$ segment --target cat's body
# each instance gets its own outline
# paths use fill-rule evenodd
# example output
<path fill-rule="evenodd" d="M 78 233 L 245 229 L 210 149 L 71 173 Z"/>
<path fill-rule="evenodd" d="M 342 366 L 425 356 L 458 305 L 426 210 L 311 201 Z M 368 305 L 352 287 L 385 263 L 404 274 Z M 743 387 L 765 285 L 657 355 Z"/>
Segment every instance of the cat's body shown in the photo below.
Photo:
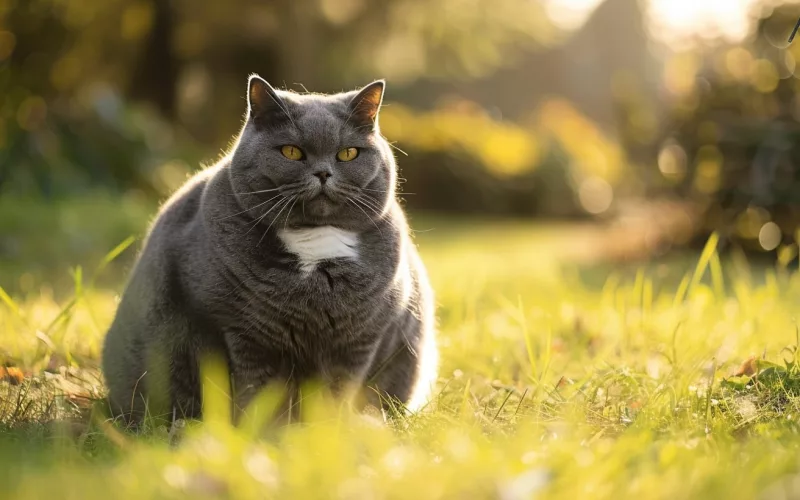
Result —
<path fill-rule="evenodd" d="M 150 232 L 104 345 L 103 365 L 113 412 L 136 422 L 147 407 L 194 418 L 201 413 L 198 361 L 205 352 L 223 356 L 230 367 L 236 405 L 243 408 L 257 390 L 270 382 L 285 382 L 291 387 L 316 378 L 339 390 L 346 384 L 367 385 L 414 408 L 424 401 L 436 372 L 433 299 L 424 268 L 410 239 L 405 217 L 395 197 L 395 165 L 388 145 L 378 132 L 376 120 L 384 86 L 380 81 L 359 92 L 334 96 L 302 96 L 274 90 L 255 76 L 249 88 L 250 113 L 233 154 L 195 176 L 164 207 Z"/>

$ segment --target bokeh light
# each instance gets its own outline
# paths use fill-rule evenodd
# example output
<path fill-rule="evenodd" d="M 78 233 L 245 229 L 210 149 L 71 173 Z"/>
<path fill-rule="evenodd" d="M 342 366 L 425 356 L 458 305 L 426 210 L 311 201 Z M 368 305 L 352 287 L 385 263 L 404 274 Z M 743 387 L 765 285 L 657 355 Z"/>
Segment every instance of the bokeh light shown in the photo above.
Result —
<path fill-rule="evenodd" d="M 595 214 L 600 214 L 608 210 L 613 201 L 613 189 L 609 183 L 598 177 L 592 177 L 581 182 L 578 192 L 581 204 L 588 213 Z"/>
<path fill-rule="evenodd" d="M 674 43 L 685 40 L 698 35 L 705 38 L 712 38 L 720 35 L 732 41 L 739 41 L 747 35 L 750 25 L 750 12 L 757 4 L 757 0 L 649 0 L 649 18 L 653 26 L 652 32 L 655 37 L 669 43 Z"/>
<path fill-rule="evenodd" d="M 797 422 L 800 394 L 796 305 L 800 298 L 800 40 L 786 41 L 800 13 L 800 0 L 232 0 L 225 2 L 182 0 L 0 0 L 0 465 L 12 482 L 3 492 L 23 498 L 85 497 L 110 491 L 132 498 L 195 496 L 242 498 L 386 497 L 617 498 L 800 498 Z M 237 430 L 229 426 L 231 385 L 223 362 L 204 375 L 206 422 L 125 432 L 103 417 L 104 381 L 98 367 L 105 334 L 129 282 L 132 270 L 157 212 L 191 176 L 231 154 L 247 121 L 247 76 L 257 72 L 276 88 L 301 94 L 351 91 L 382 77 L 388 82 L 377 122 L 397 162 L 397 205 L 387 212 L 365 204 L 357 241 L 411 241 L 418 248 L 436 295 L 440 371 L 434 404 L 411 416 L 399 405 L 352 416 L 346 405 L 329 408 L 305 398 L 291 401 L 309 421 L 259 435 L 257 407 Z M 193 299 L 194 249 L 236 247 L 238 234 L 219 247 L 204 230 L 198 236 L 153 249 L 174 248 L 159 264 L 187 299 Z M 277 219 L 246 221 L 281 258 L 279 273 L 292 272 L 277 231 L 310 228 Z M 201 297 L 193 314 L 240 308 L 235 295 L 252 290 L 267 252 L 255 256 L 249 281 L 208 308 Z M 349 271 L 387 276 L 381 264 L 346 267 L 333 258 L 312 279 L 330 285 Z M 332 141 L 370 143 L 347 117 Z M 242 176 L 274 184 L 263 155 Z M 196 227 L 207 229 L 223 219 L 204 217 L 214 189 L 204 191 Z M 224 198 L 225 210 L 280 187 Z M 291 310 L 291 334 L 319 329 Z M 310 150 L 297 170 L 337 157 Z M 400 264 L 391 286 L 411 283 Z M 334 165 L 337 169 L 370 168 L 360 161 Z M 427 312 L 413 296 L 411 313 Z M 244 219 L 262 203 L 231 216 Z M 376 199 L 391 191 L 366 187 Z M 409 222 L 408 238 L 392 238 Z M 289 205 L 304 217 L 307 203 Z M 223 166 L 219 180 L 238 173 Z M 264 406 L 279 407 L 268 393 Z"/>
<path fill-rule="evenodd" d="M 758 236 L 759 243 L 764 250 L 770 251 L 775 249 L 780 245 L 782 234 L 778 225 L 773 222 L 768 222 L 761 227 Z"/>

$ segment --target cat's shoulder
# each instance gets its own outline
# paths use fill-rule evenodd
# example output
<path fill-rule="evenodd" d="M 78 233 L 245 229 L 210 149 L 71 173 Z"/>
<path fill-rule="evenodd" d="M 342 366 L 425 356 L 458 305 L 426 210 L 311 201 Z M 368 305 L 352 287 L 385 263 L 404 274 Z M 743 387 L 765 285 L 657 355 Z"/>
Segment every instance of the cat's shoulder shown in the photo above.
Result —
<path fill-rule="evenodd" d="M 204 168 L 189 178 L 176 192 L 172 194 L 159 210 L 158 219 L 168 223 L 176 223 L 185 222 L 194 218 L 199 214 L 205 191 L 212 180 L 220 171 L 225 166 L 220 163 Z"/>

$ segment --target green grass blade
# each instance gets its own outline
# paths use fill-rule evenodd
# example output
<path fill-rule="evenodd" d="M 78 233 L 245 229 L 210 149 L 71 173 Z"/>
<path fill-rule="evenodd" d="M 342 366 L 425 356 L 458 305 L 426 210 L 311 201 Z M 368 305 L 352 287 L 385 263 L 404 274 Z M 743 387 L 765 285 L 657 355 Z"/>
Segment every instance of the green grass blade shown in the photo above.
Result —
<path fill-rule="evenodd" d="M 73 283 L 74 283 L 75 295 L 80 298 L 83 294 L 83 274 L 81 266 L 76 266 L 72 271 Z"/>
<path fill-rule="evenodd" d="M 718 252 L 715 251 L 712 255 L 710 262 L 710 273 L 712 278 L 712 282 L 715 294 L 718 300 L 723 300 L 725 296 L 725 289 L 723 272 Z"/>
<path fill-rule="evenodd" d="M 642 306 L 643 300 L 644 272 L 644 269 L 640 268 L 637 271 L 632 292 L 633 297 L 633 301 L 632 306 L 635 308 L 639 308 Z"/>
<path fill-rule="evenodd" d="M 63 320 L 67 319 L 78 301 L 77 297 L 73 297 L 61 310 L 58 314 L 49 324 L 44 331 L 45 334 L 49 336 L 55 327 Z"/>
<path fill-rule="evenodd" d="M 99 265 L 96 267 L 92 278 L 90 287 L 93 287 L 97 276 L 113 261 L 129 247 L 135 242 L 136 238 L 133 236 L 129 236 L 104 256 Z"/>
<path fill-rule="evenodd" d="M 701 281 L 712 257 L 716 252 L 719 240 L 719 236 L 715 231 L 709 238 L 701 254 L 696 267 L 688 290 L 688 294 L 691 295 L 691 293 Z"/>
<path fill-rule="evenodd" d="M 16 303 L 4 289 L 0 285 L 0 299 L 12 312 L 15 316 L 21 317 L 21 312 L 19 307 Z"/>
<path fill-rule="evenodd" d="M 532 372 L 530 377 L 534 380 L 537 380 L 536 374 L 538 373 L 536 358 L 532 342 L 529 334 L 525 317 L 522 306 L 521 297 L 518 297 L 518 315 L 517 319 L 521 327 L 528 357 Z"/>
<path fill-rule="evenodd" d="M 673 302 L 673 308 L 677 308 L 684 300 L 686 296 L 688 289 L 690 281 L 690 273 L 685 274 L 680 283 L 676 292 Z"/>

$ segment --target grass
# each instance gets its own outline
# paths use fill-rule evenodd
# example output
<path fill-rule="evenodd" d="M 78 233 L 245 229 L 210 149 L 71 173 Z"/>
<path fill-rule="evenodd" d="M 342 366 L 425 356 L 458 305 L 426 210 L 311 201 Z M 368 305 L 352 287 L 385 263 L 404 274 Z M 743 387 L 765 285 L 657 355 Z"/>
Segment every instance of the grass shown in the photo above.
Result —
<path fill-rule="evenodd" d="M 581 271 L 569 262 L 589 244 L 563 228 L 511 223 L 455 224 L 425 218 L 414 226 L 438 296 L 442 364 L 434 403 L 423 413 L 387 423 L 348 411 L 346 407 L 313 397 L 304 403 L 304 421 L 260 438 L 246 426 L 236 430 L 226 423 L 223 395 L 208 393 L 209 420 L 188 426 L 183 442 L 172 448 L 164 427 L 138 437 L 121 434 L 93 415 L 93 400 L 104 393 L 96 365 L 103 334 L 114 313 L 117 287 L 91 286 L 93 273 L 77 268 L 71 273 L 75 295 L 61 300 L 46 292 L 0 295 L 0 353 L 11 366 L 0 385 L 0 475 L 4 498 L 174 498 L 194 496 L 217 498 L 622 498 L 790 498 L 800 496 L 800 364 L 795 309 L 800 300 L 800 276 L 789 268 L 750 269 L 741 261 L 720 261 L 711 246 L 689 266 L 686 260 L 620 271 L 595 267 Z"/>
<path fill-rule="evenodd" d="M 74 281 L 66 270 L 75 266 L 91 267 L 97 264 L 110 247 L 132 235 L 142 236 L 149 220 L 157 209 L 157 203 L 133 191 L 124 196 L 116 196 L 105 192 L 84 193 L 80 196 L 48 201 L 7 191 L 0 194 L 0 285 L 9 293 L 19 296 L 40 294 L 38 284 L 45 283 L 58 299 L 70 294 Z M 115 261 L 113 272 L 101 275 L 98 284 L 107 287 L 118 284 L 120 275 L 131 262 L 133 253 Z"/>

